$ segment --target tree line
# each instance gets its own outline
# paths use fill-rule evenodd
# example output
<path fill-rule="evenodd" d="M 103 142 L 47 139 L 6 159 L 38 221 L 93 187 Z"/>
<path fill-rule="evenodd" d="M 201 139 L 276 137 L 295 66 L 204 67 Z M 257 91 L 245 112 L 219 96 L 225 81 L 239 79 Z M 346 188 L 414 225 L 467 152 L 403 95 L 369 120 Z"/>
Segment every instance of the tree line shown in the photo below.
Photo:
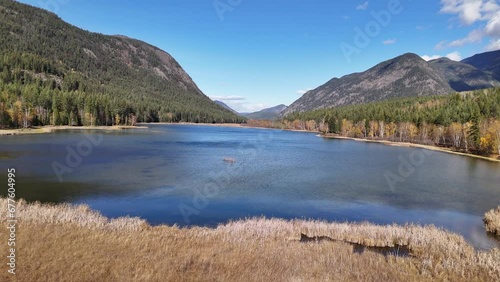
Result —
<path fill-rule="evenodd" d="M 67 24 L 55 15 L 46 11 L 12 1 L 2 1 L 0 12 L 0 128 L 15 128 L 42 125 L 98 125 L 133 124 L 137 122 L 197 122 L 204 123 L 243 122 L 244 119 L 217 105 L 199 91 L 196 86 L 179 80 L 183 74 L 170 73 L 171 68 L 181 68 L 178 64 L 161 50 L 140 41 L 118 36 L 110 36 L 89 32 Z"/>
<path fill-rule="evenodd" d="M 402 142 L 407 142 L 447 147 L 460 151 L 484 155 L 500 154 L 500 88 L 480 90 L 474 92 L 458 93 L 443 96 L 399 98 L 374 103 L 346 106 L 330 109 L 324 109 L 300 113 L 293 113 L 278 121 L 247 121 L 251 125 L 299 130 L 317 131 L 327 134 L 334 134 L 345 137 L 375 139 Z"/>
<path fill-rule="evenodd" d="M 191 122 L 208 123 L 243 122 L 245 119 L 212 107 L 208 107 L 191 98 L 192 95 L 182 95 L 184 90 L 167 86 L 160 91 L 165 95 L 170 95 L 171 99 L 143 89 L 144 93 L 134 89 L 125 90 L 113 89 L 113 85 L 97 85 L 85 78 L 83 74 L 76 72 L 68 72 L 57 67 L 50 61 L 32 54 L 11 52 L 6 54 L 0 54 L 0 128 L 15 128 L 48 125 L 133 125 L 138 122 Z"/>

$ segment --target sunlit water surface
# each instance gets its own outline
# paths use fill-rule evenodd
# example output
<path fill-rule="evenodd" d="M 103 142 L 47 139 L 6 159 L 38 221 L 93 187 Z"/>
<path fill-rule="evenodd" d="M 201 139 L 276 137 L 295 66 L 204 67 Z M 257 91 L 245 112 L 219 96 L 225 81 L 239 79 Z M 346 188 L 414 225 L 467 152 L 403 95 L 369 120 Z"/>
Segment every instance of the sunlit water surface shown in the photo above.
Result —
<path fill-rule="evenodd" d="M 148 125 L 150 129 L 113 132 L 83 131 L 69 131 L 43 135 L 8 136 L 0 138 L 0 162 L 5 173 L 0 175 L 0 181 L 7 183 L 7 167 L 15 167 L 17 171 L 17 195 L 31 201 L 85 203 L 109 217 L 138 216 L 153 224 L 165 224 L 214 226 L 232 220 L 258 216 L 286 218 L 322 219 L 330 221 L 368 221 L 380 224 L 403 223 L 433 224 L 461 234 L 476 247 L 486 249 L 499 246 L 499 242 L 486 234 L 482 221 L 483 214 L 500 203 L 500 164 L 473 158 L 411 148 L 387 146 L 379 144 L 318 138 L 315 134 L 263 129 L 178 125 Z M 74 150 L 78 156 L 68 157 Z M 0 194 L 5 196 L 7 191 L 3 189 Z"/>

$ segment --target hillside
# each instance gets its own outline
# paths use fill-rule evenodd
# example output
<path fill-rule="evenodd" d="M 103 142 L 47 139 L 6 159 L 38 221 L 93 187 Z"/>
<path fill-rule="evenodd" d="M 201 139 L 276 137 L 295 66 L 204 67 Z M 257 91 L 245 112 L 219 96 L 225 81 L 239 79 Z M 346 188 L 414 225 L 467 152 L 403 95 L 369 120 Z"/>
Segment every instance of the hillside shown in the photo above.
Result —
<path fill-rule="evenodd" d="M 395 97 L 404 97 L 443 94 L 448 93 L 452 91 L 451 87 L 437 74 L 427 62 L 417 55 L 409 53 L 384 62 L 383 62 L 364 72 L 347 75 L 341 78 L 334 78 L 323 85 L 306 93 L 299 99 L 292 104 L 284 113 L 285 115 L 291 113 L 338 106 L 364 103 L 382 100 Z"/>
<path fill-rule="evenodd" d="M 496 50 L 498 51 L 494 51 L 478 54 L 465 59 L 460 62 L 471 65 L 483 71 L 491 73 L 496 80 L 500 80 L 500 50 Z"/>
<path fill-rule="evenodd" d="M 283 114 L 287 115 L 292 113 L 312 110 L 380 101 L 392 98 L 437 95 L 441 95 L 456 91 L 465 91 L 495 87 L 500 85 L 499 81 L 495 79 L 493 73 L 487 70 L 495 70 L 492 66 L 483 66 L 483 69 L 464 63 L 471 61 L 467 59 L 462 62 L 457 62 L 443 58 L 427 62 L 415 54 L 408 53 L 381 63 L 363 72 L 350 74 L 340 78 L 334 78 L 323 85 L 306 93 L 289 107 Z M 489 54 L 490 58 L 497 55 Z"/>
<path fill-rule="evenodd" d="M 250 113 L 242 113 L 243 116 L 249 119 L 262 120 L 273 120 L 279 117 L 281 112 L 285 110 L 287 106 L 282 104 L 277 106 L 261 110 L 256 112 Z"/>
<path fill-rule="evenodd" d="M 232 112 L 238 115 L 240 114 L 233 109 L 223 102 L 218 100 L 214 100 L 215 103 Z"/>
<path fill-rule="evenodd" d="M 462 92 L 499 86 L 500 84 L 492 75 L 481 70 L 471 65 L 461 62 L 456 62 L 445 57 L 428 62 L 431 66 L 450 86 L 455 91 Z"/>
<path fill-rule="evenodd" d="M 146 43 L 123 36 L 109 36 L 85 31 L 66 23 L 54 14 L 30 6 L 7 0 L 0 0 L 0 90 L 3 94 L 0 98 L 0 127 L 15 127 L 30 125 L 64 124 L 75 125 L 103 125 L 161 121 L 172 122 L 184 121 L 199 122 L 232 122 L 243 121 L 238 116 L 212 102 L 196 85 L 175 59 L 167 53 Z"/>

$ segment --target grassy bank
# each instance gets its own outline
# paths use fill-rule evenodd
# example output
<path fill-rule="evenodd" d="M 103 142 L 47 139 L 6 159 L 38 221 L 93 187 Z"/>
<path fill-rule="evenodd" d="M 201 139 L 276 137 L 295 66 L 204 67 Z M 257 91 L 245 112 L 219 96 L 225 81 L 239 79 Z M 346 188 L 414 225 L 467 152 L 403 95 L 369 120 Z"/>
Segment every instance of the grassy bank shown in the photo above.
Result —
<path fill-rule="evenodd" d="M 500 237 L 500 205 L 496 208 L 491 210 L 485 214 L 484 219 L 486 230 L 491 233 L 496 235 L 496 236 Z"/>
<path fill-rule="evenodd" d="M 0 136 L 13 135 L 38 134 L 51 133 L 56 131 L 71 130 L 93 130 L 112 131 L 116 131 L 128 129 L 137 129 L 146 128 L 148 127 L 136 126 L 45 126 L 41 127 L 37 127 L 22 129 L 4 129 L 0 130 Z"/>
<path fill-rule="evenodd" d="M 329 223 L 317 221 L 266 219 L 259 218 L 229 223 L 213 229 L 196 227 L 188 229 L 166 226 L 152 227 L 142 220 L 134 218 L 110 220 L 84 206 L 27 204 L 21 200 L 17 205 L 17 217 L 18 221 L 16 243 L 18 263 L 15 278 L 8 274 L 5 263 L 0 276 L 0 281 L 336 281 L 354 280 L 361 281 L 419 281 L 438 280 L 461 281 L 494 281 L 500 279 L 500 249 L 483 252 L 475 251 L 462 237 L 431 226 L 379 226 L 368 224 Z M 359 253 L 353 252 L 353 246 L 345 242 L 355 242 L 368 246 L 392 246 L 396 244 L 408 245 L 411 250 L 411 256 L 405 257 L 387 256 L 369 251 Z M 340 241 L 300 242 L 302 232 L 310 237 L 323 236 Z M 7 200 L 2 198 L 0 202 L 0 210 L 7 211 Z M 3 227 L 0 239 L 7 243 L 7 233 Z M 6 254 L 7 244 L 1 244 L 1 253 Z M 6 219 L 2 217 L 2 225 L 6 225 Z"/>

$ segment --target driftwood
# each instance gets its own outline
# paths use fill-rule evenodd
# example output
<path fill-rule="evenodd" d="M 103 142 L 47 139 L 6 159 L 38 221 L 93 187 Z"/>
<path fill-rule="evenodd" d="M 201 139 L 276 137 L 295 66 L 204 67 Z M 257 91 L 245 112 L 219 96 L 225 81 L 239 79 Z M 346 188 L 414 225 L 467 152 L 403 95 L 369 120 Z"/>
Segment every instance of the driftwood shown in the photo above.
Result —
<path fill-rule="evenodd" d="M 236 162 L 236 159 L 229 157 L 224 157 L 223 160 L 224 162 L 231 163 L 231 164 Z"/>

